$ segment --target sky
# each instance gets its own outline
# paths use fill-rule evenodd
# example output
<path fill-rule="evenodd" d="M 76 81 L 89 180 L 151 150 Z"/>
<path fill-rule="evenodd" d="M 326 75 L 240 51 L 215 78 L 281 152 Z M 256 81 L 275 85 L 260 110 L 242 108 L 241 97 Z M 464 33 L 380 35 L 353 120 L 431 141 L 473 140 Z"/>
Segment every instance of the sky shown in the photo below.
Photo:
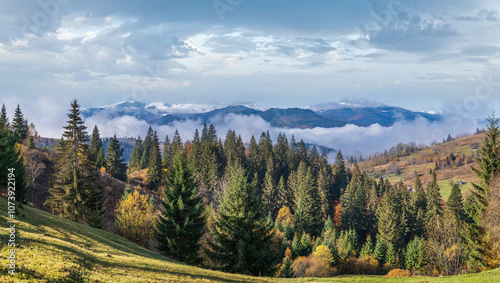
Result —
<path fill-rule="evenodd" d="M 484 117 L 494 108 L 500 109 L 500 36 L 500 4 L 496 1 L 445 0 L 441 1 L 380 1 L 368 0 L 296 1 L 229 0 L 129 1 L 120 0 L 92 1 L 68 0 L 12 1 L 0 0 L 0 99 L 12 113 L 16 104 L 20 104 L 28 119 L 46 128 L 65 115 L 71 99 L 77 98 L 83 107 L 95 107 L 126 101 L 208 104 L 213 105 L 251 104 L 266 107 L 303 107 L 354 98 L 421 111 L 435 111 L 472 119 Z"/>

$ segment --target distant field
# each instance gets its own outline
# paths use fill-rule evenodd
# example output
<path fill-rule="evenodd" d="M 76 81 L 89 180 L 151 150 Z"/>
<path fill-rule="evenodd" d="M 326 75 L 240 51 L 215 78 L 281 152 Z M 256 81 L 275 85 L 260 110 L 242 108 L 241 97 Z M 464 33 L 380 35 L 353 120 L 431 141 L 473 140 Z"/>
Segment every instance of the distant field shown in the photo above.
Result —
<path fill-rule="evenodd" d="M 429 277 L 395 278 L 385 278 L 381 276 L 341 276 L 333 278 L 317 278 L 281 279 L 246 276 L 213 271 L 190 266 L 179 263 L 145 249 L 120 237 L 102 230 L 92 228 L 63 219 L 43 211 L 30 207 L 21 212 L 17 226 L 19 232 L 17 240 L 21 247 L 17 252 L 18 274 L 13 277 L 4 275 L 7 271 L 6 261 L 2 259 L 0 267 L 4 276 L 0 278 L 0 282 L 500 282 L 500 269 L 490 271 L 472 275 L 437 278 Z M 0 228 L 2 236 L 2 246 L 0 250 L 0 256 L 4 259 L 8 256 L 8 248 L 5 244 L 7 231 L 7 215 L 0 215 Z M 6 202 L 4 198 L 0 198 L 0 210 L 3 214 L 6 210 Z"/>

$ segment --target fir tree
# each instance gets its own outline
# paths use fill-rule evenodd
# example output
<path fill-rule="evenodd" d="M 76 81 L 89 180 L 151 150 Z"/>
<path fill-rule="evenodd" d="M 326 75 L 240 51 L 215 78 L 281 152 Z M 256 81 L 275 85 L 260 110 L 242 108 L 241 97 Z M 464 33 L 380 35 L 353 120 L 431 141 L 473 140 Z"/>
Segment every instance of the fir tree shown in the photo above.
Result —
<path fill-rule="evenodd" d="M 12 129 L 15 135 L 17 143 L 22 143 L 28 136 L 28 122 L 24 117 L 23 113 L 21 111 L 19 104 L 18 104 L 16 109 L 15 110 L 14 116 L 12 122 Z"/>
<path fill-rule="evenodd" d="M 3 128 L 10 128 L 10 125 L 9 120 L 7 115 L 7 111 L 4 103 L 2 106 L 0 118 L 0 129 Z"/>
<path fill-rule="evenodd" d="M 334 191 L 333 191 L 335 198 L 339 198 L 342 190 L 343 191 L 346 189 L 348 182 L 347 172 L 345 166 L 345 165 L 341 151 L 339 150 L 337 154 L 335 163 L 334 164 Z"/>
<path fill-rule="evenodd" d="M 147 167 L 148 171 L 147 175 L 148 177 L 148 187 L 153 190 L 157 190 L 160 184 L 161 180 L 162 169 L 161 164 L 161 156 L 159 148 L 159 144 L 158 137 L 156 131 L 154 131 L 148 156 L 149 156 L 148 165 Z"/>
<path fill-rule="evenodd" d="M 273 159 L 272 157 L 268 159 L 267 168 L 264 179 L 264 186 L 262 200 L 263 204 L 267 211 L 268 211 L 275 215 L 280 207 L 276 207 L 276 200 L 277 196 L 275 180 L 274 165 Z"/>
<path fill-rule="evenodd" d="M 27 148 L 30 149 L 35 149 L 36 147 L 34 141 L 34 137 L 32 136 L 30 136 L 28 140 Z"/>
<path fill-rule="evenodd" d="M 133 148 L 129 163 L 129 169 L 131 173 L 140 169 L 140 165 L 141 157 L 143 153 L 143 147 L 141 137 L 140 139 L 140 135 L 135 142 L 134 148 Z"/>
<path fill-rule="evenodd" d="M 140 161 L 140 169 L 144 169 L 148 167 L 150 150 L 153 140 L 153 131 L 150 125 L 143 143 L 142 149 L 142 153 Z"/>
<path fill-rule="evenodd" d="M 164 191 L 164 201 L 161 200 L 162 212 L 157 225 L 157 231 L 156 238 L 158 242 L 158 250 L 165 255 L 190 264 L 196 264 L 200 262 L 198 254 L 200 247 L 200 239 L 203 233 L 203 228 L 205 224 L 203 213 L 204 208 L 201 196 L 199 194 L 199 184 L 195 179 L 193 172 L 189 167 L 187 161 L 184 151 L 179 151 L 176 156 L 172 165 L 167 174 L 166 181 L 167 185 Z"/>
<path fill-rule="evenodd" d="M 100 151 L 103 150 L 103 145 L 99 132 L 97 125 L 95 125 L 95 126 L 92 133 L 91 139 L 89 145 L 89 159 L 93 162 L 94 162 L 97 169 L 99 169 L 105 165 L 104 163 L 104 159 L 100 159 L 103 157 L 101 156 L 100 155 Z M 102 152 L 102 155 L 104 155 L 104 152 Z"/>
<path fill-rule="evenodd" d="M 268 230 L 265 223 L 265 218 L 258 201 L 255 195 L 253 186 L 247 182 L 244 170 L 240 164 L 235 164 L 230 167 L 228 177 L 229 179 L 227 187 L 222 197 L 219 211 L 214 218 L 214 222 L 210 229 L 213 237 L 213 241 L 209 242 L 209 248 L 205 253 L 217 263 L 219 268 L 225 271 L 256 275 L 265 275 L 272 274 L 274 270 L 276 255 L 270 247 L 272 234 Z"/>
<path fill-rule="evenodd" d="M 122 181 L 126 181 L 127 177 L 126 174 L 127 166 L 124 161 L 123 157 L 124 149 L 120 147 L 119 140 L 118 142 L 117 138 L 115 134 L 110 140 L 107 150 L 107 156 L 105 160 L 105 164 L 106 172 L 115 178 Z"/>
<path fill-rule="evenodd" d="M 437 183 L 435 170 L 434 169 L 432 176 L 432 182 L 428 185 L 427 190 L 427 212 L 426 217 L 429 222 L 433 217 L 440 216 L 441 216 L 443 211 L 442 212 L 443 201 L 439 192 L 441 190 L 440 189 Z"/>
<path fill-rule="evenodd" d="M 425 255 L 426 251 L 425 250 L 425 244 L 423 240 L 419 237 L 415 237 L 407 246 L 405 256 L 405 265 L 406 269 L 411 271 L 415 270 L 419 272 L 424 272 L 427 264 L 426 262 Z"/>
<path fill-rule="evenodd" d="M 452 189 L 449 197 L 446 203 L 446 208 L 452 212 L 458 220 L 465 220 L 465 214 L 462 195 L 458 186 L 459 185 L 455 183 L 452 185 Z"/>
<path fill-rule="evenodd" d="M 360 254 L 360 258 L 366 257 L 367 256 L 371 256 L 373 253 L 374 248 L 372 240 L 370 235 L 368 235 L 366 239 L 365 243 L 362 248 Z"/>
<path fill-rule="evenodd" d="M 285 183 L 285 180 L 283 176 L 281 176 L 278 183 L 277 188 L 277 206 L 281 208 L 284 207 L 291 207 L 292 203 L 292 199 L 290 194 Z"/>
<path fill-rule="evenodd" d="M 17 140 L 15 134 L 10 129 L 5 126 L 0 125 L 0 172 L 4 172 L 0 176 L 0 190 L 9 196 L 9 201 L 15 201 L 17 204 L 16 208 L 22 208 L 22 205 L 27 203 L 26 199 L 28 191 L 26 171 L 24 163 L 24 156 L 21 149 L 22 147 L 16 143 Z M 7 193 L 8 187 L 8 183 L 12 181 L 12 177 L 14 179 L 15 185 L 15 200 L 12 199 L 13 196 L 9 193 Z M 15 178 L 11 176 L 15 176 Z"/>
<path fill-rule="evenodd" d="M 471 166 L 471 168 L 480 181 L 478 184 L 473 183 L 470 197 L 469 198 L 467 207 L 468 213 L 474 220 L 476 224 L 481 224 L 484 212 L 488 204 L 488 192 L 494 177 L 500 173 L 500 132 L 498 119 L 495 118 L 494 113 L 488 118 L 488 122 L 485 140 L 482 142 L 478 151 L 479 155 L 476 159 L 477 168 Z"/>
<path fill-rule="evenodd" d="M 399 246 L 402 240 L 402 228 L 400 225 L 400 215 L 398 215 L 397 206 L 396 201 L 397 203 L 396 197 L 392 189 L 388 189 L 382 198 L 380 205 L 377 211 L 377 220 L 378 232 L 377 239 L 381 241 L 385 244 L 392 244 L 394 247 Z"/>
<path fill-rule="evenodd" d="M 95 180 L 92 163 L 89 159 L 88 148 L 87 144 L 88 138 L 84 123 L 80 116 L 80 105 L 73 99 L 67 122 L 59 150 L 57 160 L 57 171 L 55 175 L 54 186 L 48 190 L 50 194 L 45 204 L 51 209 L 53 213 L 68 219 L 92 225 L 98 227 L 102 217 L 100 193 L 94 189 L 93 185 Z"/>
<path fill-rule="evenodd" d="M 171 154 L 171 143 L 169 138 L 168 135 L 166 135 L 163 147 L 162 160 L 162 165 L 165 169 L 166 168 L 170 165 L 172 159 Z"/>

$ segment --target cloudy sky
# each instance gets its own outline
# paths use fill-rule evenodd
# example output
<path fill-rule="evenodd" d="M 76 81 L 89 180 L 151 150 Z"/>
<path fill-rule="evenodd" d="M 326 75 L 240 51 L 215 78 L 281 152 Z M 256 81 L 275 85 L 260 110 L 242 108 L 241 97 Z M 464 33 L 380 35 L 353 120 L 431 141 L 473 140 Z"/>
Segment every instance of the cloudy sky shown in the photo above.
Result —
<path fill-rule="evenodd" d="M 66 113 L 69 99 L 78 98 L 83 107 L 96 107 L 126 100 L 223 105 L 234 104 L 255 104 L 265 107 L 301 107 L 355 97 L 420 111 L 438 111 L 465 114 L 475 118 L 485 116 L 493 106 L 500 109 L 500 36 L 500 4 L 496 1 L 427 1 L 356 1 L 340 0 L 324 1 L 190 0 L 168 1 L 125 1 L 121 0 L 89 1 L 66 0 L 14 1 L 1 0 L 0 5 L 0 100 L 6 103 L 10 110 L 19 102 L 27 117 L 44 125 Z"/>

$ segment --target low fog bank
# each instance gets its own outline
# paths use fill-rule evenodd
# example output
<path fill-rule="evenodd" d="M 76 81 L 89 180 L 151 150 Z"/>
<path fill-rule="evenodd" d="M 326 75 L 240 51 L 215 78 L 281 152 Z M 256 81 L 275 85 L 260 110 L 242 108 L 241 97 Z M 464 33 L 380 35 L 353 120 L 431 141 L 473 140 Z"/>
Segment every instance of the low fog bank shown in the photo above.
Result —
<path fill-rule="evenodd" d="M 327 146 L 336 150 L 341 149 L 344 155 L 367 155 L 383 151 L 400 142 L 406 143 L 414 142 L 418 145 L 430 145 L 433 141 L 440 142 L 449 135 L 454 136 L 465 133 L 473 133 L 478 126 L 477 122 L 471 119 L 452 117 L 444 117 L 443 121 L 437 122 L 431 122 L 419 116 L 415 121 L 400 121 L 389 127 L 385 127 L 375 124 L 368 127 L 363 127 L 350 124 L 343 127 L 335 128 L 290 129 L 273 127 L 259 116 L 247 116 L 231 114 L 225 116 L 218 116 L 210 121 L 216 128 L 218 137 L 224 139 L 228 129 L 235 130 L 237 134 L 241 135 L 244 142 L 248 142 L 253 134 L 258 141 L 262 132 L 268 131 L 274 141 L 280 132 L 286 134 L 289 141 L 293 134 L 298 143 L 302 138 L 305 142 Z M 149 126 L 147 122 L 131 116 L 124 116 L 112 119 L 103 114 L 98 114 L 89 118 L 85 121 L 90 133 L 94 125 L 98 126 L 102 137 L 109 137 L 115 134 L 119 137 L 144 137 Z M 176 121 L 169 125 L 163 126 L 152 125 L 158 133 L 160 141 L 164 141 L 166 134 L 171 138 L 177 128 L 183 141 L 192 140 L 195 129 L 201 130 L 204 124 L 200 121 L 187 120 L 185 121 Z M 334 154 L 329 158 L 333 160 Z"/>

